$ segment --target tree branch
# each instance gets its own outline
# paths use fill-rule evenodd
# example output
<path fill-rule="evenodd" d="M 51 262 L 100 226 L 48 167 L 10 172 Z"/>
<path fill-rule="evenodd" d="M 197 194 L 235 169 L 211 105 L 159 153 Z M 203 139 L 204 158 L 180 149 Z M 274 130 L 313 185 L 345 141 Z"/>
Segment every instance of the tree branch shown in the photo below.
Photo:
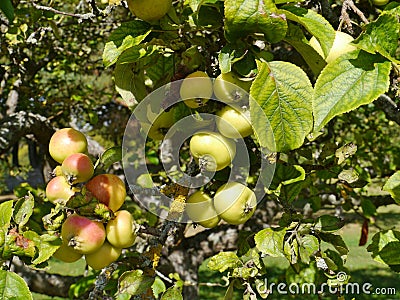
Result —
<path fill-rule="evenodd" d="M 368 24 L 369 23 L 368 19 L 364 16 L 363 12 L 357 8 L 353 1 L 354 0 L 344 0 L 342 7 L 340 21 L 341 19 L 341 23 L 344 22 L 345 24 L 345 28 L 347 28 L 351 33 L 352 31 L 352 26 L 351 21 L 349 15 L 347 11 L 349 8 L 353 10 L 361 19 L 365 24 Z"/>
<path fill-rule="evenodd" d="M 91 20 L 97 18 L 95 17 L 103 16 L 101 17 L 107 16 L 110 14 L 114 7 L 114 5 L 108 5 L 104 10 L 100 10 L 97 6 L 94 0 L 90 0 L 89 3 L 92 11 L 89 13 L 82 14 L 72 13 L 61 11 L 50 7 L 36 4 L 33 0 L 31 2 L 34 7 L 39 10 L 49 11 L 54 13 L 56 14 L 68 16 L 80 19 L 77 21 L 81 22 L 84 20 Z"/>
<path fill-rule="evenodd" d="M 388 120 L 394 121 L 395 122 L 400 125 L 400 109 L 397 105 L 391 98 L 384 94 L 382 94 L 382 95 L 378 97 L 378 99 L 374 101 L 375 105 L 384 112 Z"/>
<path fill-rule="evenodd" d="M 0 121 L 0 155 L 7 151 L 22 138 L 29 134 L 33 134 L 36 139 L 39 143 L 44 145 L 48 144 L 52 135 L 55 131 L 46 118 L 38 114 L 34 114 L 29 112 L 19 111 L 8 116 Z"/>

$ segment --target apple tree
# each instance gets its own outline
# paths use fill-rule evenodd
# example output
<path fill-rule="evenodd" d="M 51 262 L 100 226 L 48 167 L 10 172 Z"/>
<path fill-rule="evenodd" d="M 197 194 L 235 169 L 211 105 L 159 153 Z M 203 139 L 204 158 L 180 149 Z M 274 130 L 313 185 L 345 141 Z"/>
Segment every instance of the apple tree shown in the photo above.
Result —
<path fill-rule="evenodd" d="M 26 277 L 50 279 L 46 267 L 55 260 L 68 264 L 84 261 L 88 271 L 73 278 L 58 276 L 58 296 L 80 299 L 195 299 L 199 297 L 198 269 L 207 258 L 207 269 L 225 280 L 223 299 L 266 299 L 271 292 L 267 285 L 270 259 L 285 259 L 289 266 L 282 280 L 288 285 L 295 283 L 325 284 L 333 288 L 352 282 L 351 271 L 346 264 L 350 249 L 339 233 L 349 223 L 359 224 L 359 246 L 366 246 L 371 257 L 396 272 L 400 272 L 400 230 L 394 227 L 377 225 L 380 219 L 379 207 L 400 204 L 399 136 L 400 114 L 398 107 L 400 72 L 400 3 L 393 1 L 345 1 L 219 0 L 128 0 L 52 2 L 6 0 L 1 3 L 2 53 L 11 56 L 2 59 L 2 101 L 7 105 L 2 109 L 0 150 L 8 160 L 21 137 L 31 138 L 41 150 L 41 171 L 49 170 L 41 186 L 24 185 L 14 188 L 14 197 L 0 202 L 1 258 L 4 264 L 0 273 L 2 294 L 19 299 L 32 299 L 32 292 L 48 293 Z M 62 131 L 74 131 L 73 137 L 55 139 Z M 335 295 L 342 300 L 343 295 L 339 289 Z M 92 144 L 104 144 L 97 150 Z"/>

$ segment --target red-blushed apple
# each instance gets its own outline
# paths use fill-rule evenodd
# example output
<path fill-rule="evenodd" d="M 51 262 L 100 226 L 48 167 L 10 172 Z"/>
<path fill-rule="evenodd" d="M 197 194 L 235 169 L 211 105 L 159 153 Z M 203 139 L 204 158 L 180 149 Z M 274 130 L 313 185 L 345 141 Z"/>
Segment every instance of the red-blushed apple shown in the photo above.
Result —
<path fill-rule="evenodd" d="M 85 154 L 81 153 L 74 153 L 66 158 L 63 162 L 61 166 L 62 171 L 66 177 L 69 183 L 74 184 L 88 181 L 92 177 L 94 173 L 94 167 L 93 163 L 89 157 Z"/>
<path fill-rule="evenodd" d="M 117 176 L 113 174 L 101 174 L 94 177 L 86 183 L 87 190 L 89 190 L 95 198 L 96 198 L 102 203 L 109 207 L 114 213 L 121 207 L 125 200 L 126 196 L 126 188 L 124 182 Z"/>
<path fill-rule="evenodd" d="M 55 132 L 52 136 L 49 143 L 49 152 L 52 158 L 58 162 L 62 163 L 64 159 L 74 153 L 87 153 L 87 140 L 84 134 L 79 131 L 72 128 L 64 128 Z"/>
<path fill-rule="evenodd" d="M 127 248 L 133 245 L 136 238 L 135 227 L 135 223 L 132 215 L 129 211 L 125 210 L 120 210 L 115 213 L 115 218 L 109 221 L 106 226 L 106 232 L 107 240 L 114 246 L 120 248 Z"/>
<path fill-rule="evenodd" d="M 74 195 L 74 193 L 80 190 L 74 187 L 69 184 L 64 176 L 56 176 L 49 181 L 46 187 L 46 196 L 50 202 L 54 203 L 64 203 L 64 204 L 68 201 L 70 197 Z"/>
<path fill-rule="evenodd" d="M 94 269 L 99 270 L 107 266 L 118 259 L 121 254 L 122 250 L 123 249 L 119 248 L 113 246 L 109 243 L 106 240 L 101 247 L 95 252 L 90 254 L 85 255 L 85 259 L 88 265 Z"/>
<path fill-rule="evenodd" d="M 83 255 L 77 252 L 70 247 L 65 243 L 63 242 L 61 245 L 53 255 L 53 257 L 54 257 L 64 262 L 71 263 L 76 261 L 80 259 Z"/>
<path fill-rule="evenodd" d="M 66 243 L 70 248 L 78 253 L 83 254 L 89 254 L 94 252 L 101 247 L 104 242 L 106 238 L 106 234 L 104 225 L 100 222 L 84 217 L 75 213 L 68 216 L 62 225 L 61 234 L 64 243 Z"/>

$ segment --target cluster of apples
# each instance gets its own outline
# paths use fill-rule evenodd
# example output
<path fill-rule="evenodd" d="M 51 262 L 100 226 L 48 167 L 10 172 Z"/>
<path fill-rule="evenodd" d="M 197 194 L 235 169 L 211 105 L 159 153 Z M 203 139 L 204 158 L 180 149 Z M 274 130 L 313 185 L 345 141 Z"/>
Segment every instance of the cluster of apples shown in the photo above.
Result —
<path fill-rule="evenodd" d="M 84 255 L 88 265 L 95 269 L 102 269 L 120 257 L 122 249 L 132 246 L 136 238 L 134 218 L 128 210 L 119 210 L 125 201 L 126 195 L 126 188 L 124 182 L 117 176 L 113 174 L 104 174 L 94 175 L 94 165 L 87 153 L 87 140 L 84 134 L 72 128 L 64 128 L 55 132 L 49 143 L 49 152 L 53 159 L 60 163 L 53 172 L 55 177 L 50 180 L 46 187 L 46 197 L 53 203 L 68 207 L 68 203 L 77 193 L 84 192 L 86 196 L 105 205 L 111 211 L 113 216 L 106 224 L 101 221 L 85 216 L 81 216 L 76 212 L 69 214 L 61 226 L 61 232 L 62 244 L 53 255 L 57 258 L 65 262 L 73 262 L 79 259 Z"/>
<path fill-rule="evenodd" d="M 199 125 L 197 130 L 190 138 L 189 147 L 191 154 L 198 164 L 202 172 L 212 172 L 219 171 L 231 165 L 237 150 L 236 144 L 238 139 L 242 139 L 253 134 L 253 130 L 250 120 L 250 114 L 248 108 L 248 92 L 252 82 L 244 80 L 232 72 L 220 74 L 214 81 L 204 71 L 195 71 L 187 76 L 182 82 L 180 88 L 180 96 L 186 106 L 193 110 L 205 106 L 213 95 L 224 104 L 215 114 L 215 123 L 204 122 L 205 128 Z M 208 228 L 216 226 L 222 218 L 227 223 L 236 225 L 245 223 L 253 214 L 257 203 L 255 193 L 242 183 L 236 182 L 227 182 L 218 189 L 213 198 L 203 190 L 198 190 L 187 199 L 186 211 L 190 219 L 194 222 Z M 148 129 L 147 136 L 155 140 L 163 140 L 166 131 L 174 124 L 174 106 L 170 110 L 162 112 L 151 125 L 141 127 Z"/>

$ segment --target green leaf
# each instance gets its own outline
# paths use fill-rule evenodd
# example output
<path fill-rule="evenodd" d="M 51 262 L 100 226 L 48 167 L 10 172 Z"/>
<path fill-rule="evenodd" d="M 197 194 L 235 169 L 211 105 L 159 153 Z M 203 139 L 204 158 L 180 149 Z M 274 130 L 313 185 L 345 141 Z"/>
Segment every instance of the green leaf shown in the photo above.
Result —
<path fill-rule="evenodd" d="M 267 0 L 263 1 L 257 0 L 224 0 L 225 10 L 225 23 L 226 35 L 229 41 L 235 41 L 236 39 L 243 38 L 250 34 L 257 33 L 263 33 L 267 41 L 273 43 L 281 41 L 286 34 L 287 28 L 286 16 L 277 14 L 277 9 L 272 0 Z"/>
<path fill-rule="evenodd" d="M 208 268 L 214 271 L 216 271 L 223 272 L 229 268 L 235 268 L 240 266 L 241 262 L 235 252 L 230 252 L 226 251 L 228 252 L 221 252 L 216 255 L 212 256 L 207 265 Z"/>
<path fill-rule="evenodd" d="M 151 79 L 152 83 L 152 89 L 154 90 L 170 82 L 175 73 L 175 57 L 172 53 L 167 53 L 162 55 L 153 55 L 145 58 L 146 68 L 146 75 Z"/>
<path fill-rule="evenodd" d="M 351 187 L 355 188 L 359 188 L 364 187 L 367 183 L 368 185 L 368 180 L 366 180 L 360 175 L 356 169 L 350 168 L 351 169 L 343 170 L 339 173 L 338 178 L 340 180 L 348 183 Z"/>
<path fill-rule="evenodd" d="M 168 288 L 166 292 L 162 295 L 161 300 L 183 300 L 183 298 L 182 294 L 180 290 L 174 286 L 169 288 Z"/>
<path fill-rule="evenodd" d="M 396 171 L 392 176 L 391 175 L 383 187 L 383 190 L 390 193 L 390 194 L 397 204 L 400 204 L 400 171 Z"/>
<path fill-rule="evenodd" d="M 235 280 L 231 281 L 225 293 L 223 300 L 232 300 L 234 296 L 234 289 L 235 281 L 238 279 L 233 279 Z"/>
<path fill-rule="evenodd" d="M 122 160 L 122 147 L 120 146 L 115 146 L 117 147 L 113 147 L 109 148 L 103 152 L 98 160 L 95 165 L 96 168 L 100 164 L 104 170 L 106 170 L 113 164 L 118 162 Z"/>
<path fill-rule="evenodd" d="M 304 34 L 301 28 L 295 24 L 289 23 L 288 32 L 285 38 L 285 41 L 292 45 L 300 54 L 304 59 L 312 71 L 315 76 L 319 76 L 318 75 L 326 65 L 326 61 L 320 55 L 313 47 L 309 45 L 309 43 Z"/>
<path fill-rule="evenodd" d="M 393 14 L 381 14 L 376 20 L 366 25 L 363 33 L 352 43 L 365 51 L 373 54 L 378 53 L 395 63 L 400 63 L 400 62 L 394 58 L 398 44 L 400 29 L 398 18 Z"/>
<path fill-rule="evenodd" d="M 33 195 L 29 192 L 28 191 L 28 195 L 18 200 L 15 205 L 14 210 L 14 220 L 18 225 L 20 228 L 26 224 L 33 213 L 34 203 L 34 199 Z"/>
<path fill-rule="evenodd" d="M 373 259 L 379 262 L 384 263 L 385 263 L 385 261 L 381 256 L 381 252 L 385 247 L 387 245 L 390 243 L 394 242 L 396 244 L 400 242 L 400 233 L 399 231 L 391 230 L 384 230 L 386 231 L 381 231 L 376 233 L 372 238 L 372 240 L 371 244 L 367 247 L 367 251 L 370 252 Z M 388 251 L 384 255 L 384 259 L 389 260 L 390 259 L 391 245 Z M 399 256 L 398 252 L 396 256 Z"/>
<path fill-rule="evenodd" d="M 380 258 L 387 264 L 390 265 L 399 265 L 400 263 L 400 241 L 393 241 L 395 242 L 390 242 L 384 246 L 380 252 L 379 253 Z"/>
<path fill-rule="evenodd" d="M 103 53 L 103 62 L 106 68 L 117 62 L 120 55 L 126 50 L 134 46 L 138 45 L 150 34 L 151 30 L 148 23 L 137 20 L 132 21 L 124 23 L 110 34 L 109 40 L 106 44 Z"/>
<path fill-rule="evenodd" d="M 117 91 L 121 96 L 126 106 L 131 107 L 135 105 L 147 95 L 147 92 L 145 84 L 145 79 L 143 70 L 139 70 L 135 68 L 135 63 L 129 64 L 117 64 L 114 71 L 114 76 L 115 86 Z"/>
<path fill-rule="evenodd" d="M 330 24 L 324 17 L 313 10 L 291 5 L 286 5 L 278 12 L 285 14 L 288 19 L 298 23 L 305 27 L 306 30 L 312 35 L 316 37 L 320 44 L 324 54 L 328 56 L 330 50 L 333 44 L 335 37 L 335 30 Z"/>
<path fill-rule="evenodd" d="M 260 63 L 259 68 L 259 72 L 252 85 L 250 90 L 250 94 L 256 101 L 262 109 L 265 115 L 261 115 L 256 105 L 250 103 L 250 109 L 252 124 L 259 139 L 261 146 L 269 148 L 271 145 L 271 139 L 275 138 L 276 148 L 270 150 L 279 152 L 286 151 L 298 148 L 302 145 L 306 136 L 312 128 L 312 109 L 311 107 L 313 90 L 310 82 L 307 76 L 303 70 L 297 66 L 288 62 L 278 61 L 274 61 L 267 63 Z M 266 128 L 263 119 L 266 115 L 272 129 L 270 133 L 270 128 Z"/>
<path fill-rule="evenodd" d="M 369 217 L 375 216 L 377 215 L 377 211 L 376 207 L 371 200 L 367 199 L 368 198 L 363 198 L 361 201 L 361 207 L 363 211 L 364 216 Z"/>
<path fill-rule="evenodd" d="M 13 200 L 9 200 L 0 204 L 0 228 L 2 228 L 7 229 L 10 225 L 11 220 L 13 213 Z"/>
<path fill-rule="evenodd" d="M 146 46 L 141 44 L 142 45 L 137 45 L 130 48 L 122 52 L 120 56 L 118 58 L 117 63 L 120 64 L 133 63 L 148 56 L 150 56 L 157 51 L 160 47 L 155 45 L 150 45 Z"/>
<path fill-rule="evenodd" d="M 159 295 L 160 295 L 166 291 L 166 287 L 163 281 L 158 277 L 156 277 L 151 287 L 154 295 L 158 300 Z"/>
<path fill-rule="evenodd" d="M 257 249 L 264 254 L 269 255 L 273 257 L 284 257 L 284 237 L 286 233 L 286 230 L 275 230 L 271 228 L 267 228 L 260 231 L 256 234 L 254 238 L 256 245 Z"/>
<path fill-rule="evenodd" d="M 140 295 L 146 292 L 152 285 L 154 281 L 154 278 L 147 276 L 143 275 L 143 270 L 134 270 L 125 272 L 119 277 L 118 282 L 118 294 L 128 294 L 132 296 L 136 295 Z"/>
<path fill-rule="evenodd" d="M 255 267 L 248 267 L 244 266 L 244 267 L 235 268 L 232 272 L 232 277 L 243 278 L 241 279 L 248 280 L 246 279 L 257 277 L 255 276 L 259 275 L 259 270 Z"/>
<path fill-rule="evenodd" d="M 318 275 L 317 269 L 315 265 L 315 263 L 313 263 L 309 265 L 301 263 L 291 266 L 289 266 L 286 271 L 286 280 L 288 284 L 293 283 L 300 286 L 301 284 L 305 283 L 307 284 L 315 282 Z"/>
<path fill-rule="evenodd" d="M 315 236 L 311 235 L 306 235 L 301 238 L 299 248 L 299 252 L 301 260 L 305 263 L 308 264 L 310 263 L 310 258 L 313 254 L 315 252 L 319 250 L 319 242 L 317 238 Z"/>
<path fill-rule="evenodd" d="M 0 3 L 0 9 L 5 15 L 10 22 L 12 22 L 14 19 L 14 9 L 11 0 L 1 0 Z"/>
<path fill-rule="evenodd" d="M 335 231 L 343 227 L 344 225 L 344 221 L 337 217 L 330 215 L 322 215 L 322 216 L 318 218 L 315 222 L 315 224 L 314 229 L 318 231 L 322 231 L 326 232 Z"/>
<path fill-rule="evenodd" d="M 314 131 L 317 132 L 327 124 L 330 120 L 339 115 L 353 110 L 362 105 L 370 103 L 380 95 L 386 92 L 389 86 L 389 76 L 391 65 L 386 59 L 379 55 L 373 55 L 363 51 L 356 51 L 343 55 L 325 67 L 317 79 L 315 86 L 313 106 L 314 120 Z"/>
<path fill-rule="evenodd" d="M 342 256 L 347 256 L 348 252 L 349 252 L 348 248 L 346 244 L 340 235 L 336 235 L 331 233 L 322 232 L 317 235 L 325 242 L 332 244 L 335 248 L 340 254 Z"/>
<path fill-rule="evenodd" d="M 338 164 L 342 164 L 345 160 L 355 154 L 357 150 L 357 145 L 354 144 L 354 143 L 350 143 L 343 146 L 336 150 L 335 155 L 338 159 Z"/>
<path fill-rule="evenodd" d="M 19 300 L 23 299 L 29 300 L 33 299 L 28 287 L 25 281 L 20 276 L 13 272 L 2 270 L 0 270 L 0 298 L 10 300 Z"/>
<path fill-rule="evenodd" d="M 61 244 L 61 239 L 54 235 L 46 234 L 39 236 L 36 232 L 30 231 L 24 232 L 24 237 L 28 238 L 34 242 L 35 246 L 38 250 L 38 255 L 32 262 L 33 265 L 37 265 L 49 260 L 59 247 Z"/>
<path fill-rule="evenodd" d="M 303 181 L 305 178 L 305 171 L 301 166 L 297 165 L 288 165 L 280 163 L 278 163 L 275 168 L 274 177 L 269 188 L 273 190 L 278 188 L 281 184 L 285 185 L 300 181 Z"/>
<path fill-rule="evenodd" d="M 242 60 L 245 55 L 248 49 L 245 48 L 243 43 L 237 43 L 229 44 L 229 43 L 223 47 L 220 52 L 218 56 L 219 66 L 222 73 L 227 73 L 231 71 L 232 69 L 232 65 L 236 62 Z"/>

